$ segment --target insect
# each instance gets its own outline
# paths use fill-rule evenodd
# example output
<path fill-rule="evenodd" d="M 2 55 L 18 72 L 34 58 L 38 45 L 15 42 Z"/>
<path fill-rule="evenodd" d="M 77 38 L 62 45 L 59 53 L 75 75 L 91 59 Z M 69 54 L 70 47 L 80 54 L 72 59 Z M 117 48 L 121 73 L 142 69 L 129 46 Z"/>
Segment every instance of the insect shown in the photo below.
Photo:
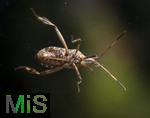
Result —
<path fill-rule="evenodd" d="M 94 67 L 99 67 L 101 68 L 113 78 L 124 90 L 125 91 L 126 91 L 126 87 L 110 72 L 104 66 L 98 62 L 98 59 L 102 58 L 107 51 L 114 46 L 119 39 L 127 32 L 125 31 L 124 31 L 102 52 L 100 56 L 96 55 L 89 56 L 85 56 L 80 50 L 81 39 L 76 39 L 71 42 L 73 43 L 77 43 L 76 49 L 69 49 L 64 39 L 64 38 L 58 28 L 58 27 L 45 17 L 42 17 L 37 14 L 34 10 L 32 7 L 31 9 L 35 17 L 44 24 L 45 24 L 51 27 L 55 30 L 58 37 L 63 46 L 63 48 L 61 47 L 50 46 L 42 49 L 37 53 L 37 58 L 41 65 L 45 67 L 46 69 L 43 71 L 39 71 L 34 68 L 29 67 L 25 66 L 20 66 L 15 68 L 15 70 L 24 70 L 31 74 L 38 75 L 46 75 L 51 74 L 55 72 L 59 71 L 63 69 L 74 69 L 78 77 L 77 78 L 77 89 L 79 93 L 80 91 L 80 85 L 82 82 L 82 78 L 81 76 L 78 68 L 81 67 L 85 67 L 91 70 L 93 70 L 89 65 L 89 64 L 93 64 L 96 66 Z"/>

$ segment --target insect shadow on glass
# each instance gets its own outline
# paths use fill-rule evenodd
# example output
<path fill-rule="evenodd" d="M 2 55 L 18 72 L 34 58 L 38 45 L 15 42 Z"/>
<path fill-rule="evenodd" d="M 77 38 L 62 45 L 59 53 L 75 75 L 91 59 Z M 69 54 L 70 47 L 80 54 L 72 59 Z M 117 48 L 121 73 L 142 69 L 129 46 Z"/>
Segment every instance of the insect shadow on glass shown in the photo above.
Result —
<path fill-rule="evenodd" d="M 77 43 L 76 49 L 69 49 L 66 43 L 64 38 L 58 28 L 58 27 L 45 17 L 42 17 L 37 14 L 32 7 L 31 9 L 34 15 L 38 20 L 54 29 L 55 30 L 58 37 L 63 46 L 63 48 L 59 47 L 51 46 L 41 49 L 37 54 L 37 58 L 41 65 L 45 67 L 46 69 L 43 71 L 39 71 L 34 68 L 29 67 L 25 66 L 20 66 L 15 68 L 15 70 L 24 70 L 31 74 L 38 75 L 48 75 L 66 68 L 75 70 L 76 73 L 78 77 L 77 78 L 77 89 L 79 93 L 80 91 L 80 85 L 82 82 L 82 78 L 79 71 L 78 67 L 85 67 L 91 70 L 93 70 L 89 65 L 89 64 L 93 64 L 96 66 L 94 67 L 99 67 L 103 69 L 106 73 L 111 76 L 112 80 L 113 78 L 126 92 L 126 87 L 107 69 L 100 63 L 97 61 L 100 59 L 106 54 L 106 52 L 114 46 L 120 38 L 122 38 L 126 32 L 127 31 L 124 31 L 107 47 L 103 51 L 100 55 L 85 56 L 80 50 L 81 38 L 73 40 L 72 43 Z"/>

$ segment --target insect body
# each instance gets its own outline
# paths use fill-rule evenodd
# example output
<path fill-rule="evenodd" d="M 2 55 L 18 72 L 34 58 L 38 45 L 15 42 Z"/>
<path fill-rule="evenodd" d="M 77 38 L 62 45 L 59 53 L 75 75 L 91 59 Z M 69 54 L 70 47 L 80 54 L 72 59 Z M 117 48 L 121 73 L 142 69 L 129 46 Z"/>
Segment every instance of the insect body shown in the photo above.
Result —
<path fill-rule="evenodd" d="M 60 66 L 65 65 L 64 68 L 72 68 L 72 63 L 74 63 L 78 65 L 80 65 L 80 63 L 86 56 L 79 51 L 76 53 L 76 50 L 77 49 L 68 49 L 68 53 L 66 56 L 65 50 L 64 48 L 56 47 L 48 47 L 46 48 L 45 48 L 41 50 L 37 53 L 37 57 L 41 64 L 47 66 L 47 67 L 49 66 L 53 67 L 51 66 Z M 76 54 L 75 56 L 75 52 Z"/>
<path fill-rule="evenodd" d="M 54 24 L 46 18 L 38 15 L 37 14 L 33 9 L 31 9 L 36 18 L 43 23 L 52 27 L 53 27 L 56 32 L 59 39 L 64 47 L 64 48 L 52 46 L 45 48 L 41 49 L 37 54 L 37 58 L 41 65 L 45 66 L 46 70 L 40 72 L 37 70 L 36 69 L 25 66 L 20 66 L 14 69 L 18 70 L 22 69 L 27 71 L 29 73 L 37 75 L 45 75 L 53 73 L 61 70 L 65 68 L 72 69 L 74 69 L 78 77 L 77 84 L 78 92 L 80 92 L 80 88 L 79 85 L 81 84 L 82 80 L 82 78 L 78 69 L 78 67 L 85 67 L 91 70 L 93 70 L 89 65 L 89 64 L 93 64 L 97 67 L 100 67 L 106 72 L 117 82 L 118 82 L 121 87 L 125 90 L 127 90 L 126 89 L 122 83 L 118 80 L 101 64 L 97 61 L 98 59 L 102 58 L 105 53 L 112 47 L 113 47 L 116 42 L 125 34 L 125 31 L 118 36 L 114 42 L 110 45 L 102 52 L 100 56 L 95 55 L 93 56 L 86 56 L 81 52 L 79 51 L 80 47 L 81 39 L 77 39 L 72 41 L 72 43 L 77 43 L 77 45 L 76 49 L 68 49 L 68 47 L 61 33 L 55 24 Z"/>

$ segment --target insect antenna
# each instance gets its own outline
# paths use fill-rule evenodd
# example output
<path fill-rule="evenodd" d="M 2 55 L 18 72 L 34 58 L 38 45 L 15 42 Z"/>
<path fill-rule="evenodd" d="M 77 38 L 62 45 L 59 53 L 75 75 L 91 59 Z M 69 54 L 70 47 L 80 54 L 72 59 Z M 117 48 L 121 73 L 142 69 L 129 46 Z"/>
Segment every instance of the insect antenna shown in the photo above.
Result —
<path fill-rule="evenodd" d="M 119 34 L 114 41 L 103 50 L 99 56 L 98 59 L 102 58 L 113 46 L 117 43 L 119 39 L 120 39 L 125 35 L 127 31 L 125 30 Z"/>
<path fill-rule="evenodd" d="M 100 67 L 107 73 L 109 74 L 107 75 L 110 75 L 112 79 L 113 79 L 122 87 L 124 91 L 126 91 L 126 87 L 115 77 L 112 73 L 101 64 L 100 63 L 96 61 L 96 67 Z"/>

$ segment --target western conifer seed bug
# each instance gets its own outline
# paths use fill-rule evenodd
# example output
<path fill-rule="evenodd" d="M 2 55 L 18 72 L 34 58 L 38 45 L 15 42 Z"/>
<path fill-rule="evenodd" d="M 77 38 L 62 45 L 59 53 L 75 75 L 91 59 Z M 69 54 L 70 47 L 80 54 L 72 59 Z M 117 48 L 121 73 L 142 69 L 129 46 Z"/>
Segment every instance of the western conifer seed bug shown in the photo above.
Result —
<path fill-rule="evenodd" d="M 72 41 L 72 43 L 77 43 L 77 45 L 76 49 L 69 49 L 61 33 L 55 24 L 54 24 L 49 20 L 45 17 L 42 17 L 37 14 L 32 7 L 31 9 L 35 17 L 44 24 L 48 25 L 49 26 L 55 30 L 58 37 L 64 48 L 52 46 L 47 47 L 40 50 L 37 54 L 37 58 L 41 65 L 42 65 L 47 68 L 45 70 L 40 72 L 37 70 L 36 69 L 25 66 L 20 66 L 15 68 L 15 70 L 24 70 L 31 74 L 38 75 L 44 75 L 51 74 L 55 72 L 59 71 L 66 68 L 70 69 L 74 69 L 78 77 L 77 82 L 77 88 L 78 92 L 80 92 L 80 88 L 79 86 L 82 82 L 82 78 L 78 69 L 78 67 L 85 67 L 91 70 L 93 69 L 89 66 L 89 64 L 93 64 L 96 66 L 94 67 L 99 67 L 103 69 L 109 75 L 125 90 L 123 91 L 126 91 L 126 87 L 110 72 L 101 64 L 97 61 L 98 59 L 102 58 L 107 51 L 114 46 L 117 42 L 126 32 L 127 31 L 123 31 L 107 48 L 98 56 L 99 55 L 86 56 L 79 50 L 80 48 L 81 39 L 77 39 Z"/>

